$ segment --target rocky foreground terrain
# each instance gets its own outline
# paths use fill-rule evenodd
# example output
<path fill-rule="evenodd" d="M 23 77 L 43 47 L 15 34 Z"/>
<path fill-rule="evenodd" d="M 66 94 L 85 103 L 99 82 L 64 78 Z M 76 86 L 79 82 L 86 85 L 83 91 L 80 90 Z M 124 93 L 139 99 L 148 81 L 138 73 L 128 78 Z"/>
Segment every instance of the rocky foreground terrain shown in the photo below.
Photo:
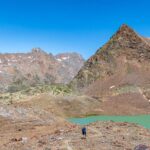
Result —
<path fill-rule="evenodd" d="M 150 130 L 144 128 L 135 124 L 124 123 L 106 122 L 98 122 L 90 124 L 86 126 L 88 132 L 86 140 L 81 135 L 81 126 L 72 124 L 68 122 L 65 118 L 71 116 L 80 116 L 92 113 L 99 103 L 92 103 L 93 99 L 86 97 L 80 96 L 72 98 L 67 96 L 65 97 L 55 96 L 43 94 L 27 100 L 16 102 L 10 105 L 6 104 L 0 104 L 0 126 L 1 124 L 0 133 L 0 148 L 3 150 L 86 150 L 99 150 L 97 149 L 106 150 L 133 150 L 136 145 L 143 144 L 150 146 Z"/>
<path fill-rule="evenodd" d="M 37 121 L 31 122 L 13 122 L 6 120 L 1 119 L 0 122 L 1 123 L 0 136 L 1 137 L 0 146 L 2 150 L 100 150 L 98 149 L 105 150 L 134 150 L 135 147 L 140 144 L 143 144 L 150 147 L 150 131 L 134 124 L 123 123 L 105 122 L 98 122 L 88 125 L 87 124 L 87 129 L 88 133 L 86 139 L 83 138 L 81 134 L 81 127 L 76 125 L 72 125 L 66 122 L 61 122 L 58 120 L 54 123 L 49 123 L 35 122 Z M 141 149 L 144 150 L 149 150 L 147 149 Z"/>
<path fill-rule="evenodd" d="M 82 126 L 77 125 L 69 123 L 66 119 L 69 117 L 77 116 L 79 117 L 88 115 L 93 114 L 100 114 L 102 110 L 99 106 L 101 106 L 101 102 L 98 100 L 87 96 L 67 95 L 54 95 L 50 92 L 51 93 L 41 93 L 37 95 L 29 96 L 23 99 L 19 99 L 15 101 L 15 96 L 11 104 L 8 100 L 7 103 L 3 100 L 0 104 L 0 126 L 1 124 L 0 133 L 0 148 L 3 150 L 86 150 L 99 150 L 97 149 L 106 150 L 134 150 L 134 147 L 140 144 L 150 146 L 150 130 L 144 128 L 135 124 L 124 123 L 106 122 L 98 122 L 90 124 L 86 126 L 88 132 L 86 140 L 81 136 L 81 130 Z"/>

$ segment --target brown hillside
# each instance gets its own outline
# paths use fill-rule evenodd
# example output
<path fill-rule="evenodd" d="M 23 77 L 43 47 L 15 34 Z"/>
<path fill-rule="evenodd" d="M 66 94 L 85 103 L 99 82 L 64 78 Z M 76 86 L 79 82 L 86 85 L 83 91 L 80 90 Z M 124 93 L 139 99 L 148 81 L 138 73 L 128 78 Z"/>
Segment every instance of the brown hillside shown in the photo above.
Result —
<path fill-rule="evenodd" d="M 144 38 L 140 36 L 133 30 L 126 25 L 122 25 L 119 29 L 112 37 L 102 48 L 98 49 L 95 55 L 94 55 L 90 58 L 88 60 L 85 64 L 81 69 L 78 74 L 74 79 L 71 84 L 79 88 L 82 88 L 87 86 L 93 82 L 97 79 L 106 78 L 104 77 L 112 75 L 116 72 L 116 68 L 120 65 L 123 64 L 123 65 L 129 62 L 135 61 L 141 66 L 145 64 L 150 62 L 150 44 L 149 39 Z"/>
<path fill-rule="evenodd" d="M 149 39 L 138 35 L 137 33 L 126 25 L 122 25 L 119 29 L 105 45 L 97 51 L 95 55 L 90 58 L 85 64 L 71 83 L 74 88 L 79 89 L 85 94 L 95 97 L 102 100 L 103 104 L 99 106 L 103 111 L 104 114 L 132 114 L 149 113 L 150 105 L 150 44 Z"/>

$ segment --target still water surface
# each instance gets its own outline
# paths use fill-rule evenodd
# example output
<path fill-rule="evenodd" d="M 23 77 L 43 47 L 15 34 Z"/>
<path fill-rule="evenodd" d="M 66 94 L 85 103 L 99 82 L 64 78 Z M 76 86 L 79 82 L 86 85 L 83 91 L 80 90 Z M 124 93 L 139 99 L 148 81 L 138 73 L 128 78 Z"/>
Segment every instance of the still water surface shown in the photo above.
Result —
<path fill-rule="evenodd" d="M 150 115 L 146 115 L 130 116 L 106 116 L 103 115 L 99 116 L 93 116 L 82 118 L 69 118 L 68 120 L 73 123 L 81 125 L 85 125 L 93 122 L 100 121 L 109 121 L 120 122 L 124 122 L 135 123 L 142 126 L 146 128 L 149 128 L 150 130 Z"/>

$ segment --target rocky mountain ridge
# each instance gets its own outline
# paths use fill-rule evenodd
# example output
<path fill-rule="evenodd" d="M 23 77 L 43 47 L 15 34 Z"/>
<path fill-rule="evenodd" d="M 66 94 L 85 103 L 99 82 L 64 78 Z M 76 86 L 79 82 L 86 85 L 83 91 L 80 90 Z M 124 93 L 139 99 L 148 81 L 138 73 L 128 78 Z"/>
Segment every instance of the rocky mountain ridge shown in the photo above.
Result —
<path fill-rule="evenodd" d="M 12 92 L 28 86 L 34 86 L 38 84 L 46 84 L 63 83 L 65 84 L 69 82 L 77 73 L 83 64 L 84 60 L 81 55 L 80 55 L 76 53 L 67 53 L 54 56 L 52 54 L 48 54 L 39 48 L 33 48 L 31 52 L 27 53 L 6 54 L 0 54 L 0 88 L 1 92 L 9 90 L 8 91 Z"/>
<path fill-rule="evenodd" d="M 116 72 L 118 66 L 122 64 L 128 63 L 130 61 L 137 61 L 137 63 L 139 63 L 144 66 L 145 63 L 150 63 L 150 39 L 148 38 L 143 37 L 137 34 L 134 30 L 127 26 L 128 25 L 123 24 L 119 29 L 110 39 L 106 44 L 99 49 L 98 48 L 97 52 L 86 61 L 85 64 L 74 79 L 71 84 L 72 84 L 78 88 L 83 88 L 87 86 L 96 80 L 100 78 L 105 78 L 106 76 L 110 76 Z"/>
<path fill-rule="evenodd" d="M 74 89 L 78 90 L 82 93 L 96 98 L 102 102 L 99 107 L 102 111 L 101 114 L 114 115 L 120 115 L 149 114 L 150 104 L 150 48 L 149 39 L 139 35 L 132 29 L 126 25 L 122 25 L 119 29 L 110 39 L 104 46 L 98 49 L 96 53 L 86 61 L 84 65 L 78 73 L 76 77 L 72 80 L 70 84 Z"/>

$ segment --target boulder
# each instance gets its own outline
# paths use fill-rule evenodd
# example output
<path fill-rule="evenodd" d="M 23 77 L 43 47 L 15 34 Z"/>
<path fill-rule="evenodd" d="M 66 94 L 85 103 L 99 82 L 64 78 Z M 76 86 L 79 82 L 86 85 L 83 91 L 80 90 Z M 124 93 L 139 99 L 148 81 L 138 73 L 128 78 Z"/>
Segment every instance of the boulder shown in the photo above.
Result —
<path fill-rule="evenodd" d="M 140 145 L 137 146 L 133 149 L 136 150 L 150 150 L 150 147 L 149 147 L 145 145 L 140 144 Z"/>

